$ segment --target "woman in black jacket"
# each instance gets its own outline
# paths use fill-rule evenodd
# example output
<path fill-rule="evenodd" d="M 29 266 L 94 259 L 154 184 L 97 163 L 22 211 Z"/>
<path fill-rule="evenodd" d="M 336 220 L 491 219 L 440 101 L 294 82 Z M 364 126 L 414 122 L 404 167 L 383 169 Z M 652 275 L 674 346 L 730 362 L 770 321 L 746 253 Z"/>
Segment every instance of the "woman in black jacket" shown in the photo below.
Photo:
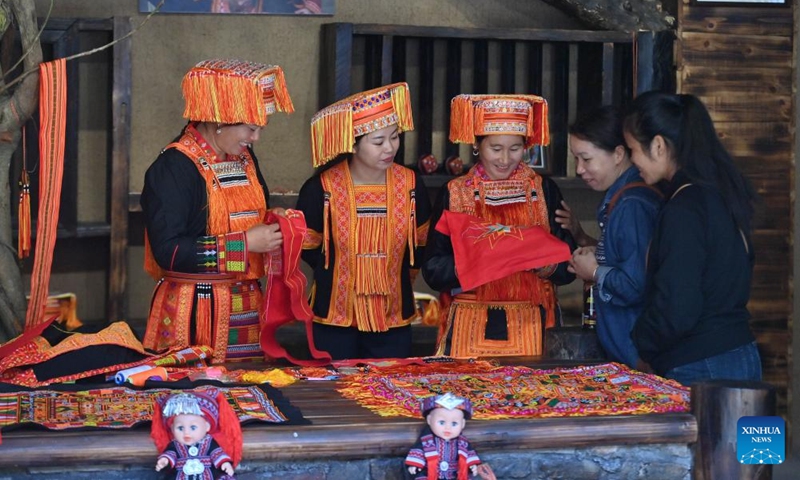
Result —
<path fill-rule="evenodd" d="M 695 96 L 648 92 L 636 98 L 625 121 L 625 139 L 632 152 L 632 161 L 638 167 L 645 182 L 652 184 L 662 181 L 666 183 L 668 200 L 661 212 L 649 251 L 645 308 L 634 327 L 632 337 L 642 359 L 650 364 L 658 374 L 687 384 L 706 379 L 734 379 L 761 380 L 761 363 L 756 343 L 748 324 L 750 315 L 747 309 L 754 261 L 751 239 L 754 191 L 720 142 L 708 112 Z"/>

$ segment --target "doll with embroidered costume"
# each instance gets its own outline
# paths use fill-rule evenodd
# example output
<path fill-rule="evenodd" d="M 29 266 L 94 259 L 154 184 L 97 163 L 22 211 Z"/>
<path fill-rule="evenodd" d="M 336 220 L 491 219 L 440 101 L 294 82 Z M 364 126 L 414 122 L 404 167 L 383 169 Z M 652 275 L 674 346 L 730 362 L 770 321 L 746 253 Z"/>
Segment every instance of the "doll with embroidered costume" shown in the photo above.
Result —
<path fill-rule="evenodd" d="M 233 479 L 234 469 L 241 459 L 242 442 L 240 425 L 238 419 L 221 392 L 211 388 L 203 392 L 177 393 L 157 400 L 154 411 L 151 435 L 160 452 L 155 469 L 161 471 L 168 467 L 176 472 L 175 480 L 192 480 Z"/>
<path fill-rule="evenodd" d="M 480 459 L 466 438 L 461 434 L 466 424 L 466 420 L 471 418 L 471 404 L 468 399 L 462 398 L 447 393 L 443 395 L 428 397 L 422 400 L 421 405 L 422 416 L 426 419 L 427 425 L 422 431 L 419 438 L 407 455 L 405 462 L 408 471 L 415 480 L 467 480 L 470 473 L 477 476 Z"/>

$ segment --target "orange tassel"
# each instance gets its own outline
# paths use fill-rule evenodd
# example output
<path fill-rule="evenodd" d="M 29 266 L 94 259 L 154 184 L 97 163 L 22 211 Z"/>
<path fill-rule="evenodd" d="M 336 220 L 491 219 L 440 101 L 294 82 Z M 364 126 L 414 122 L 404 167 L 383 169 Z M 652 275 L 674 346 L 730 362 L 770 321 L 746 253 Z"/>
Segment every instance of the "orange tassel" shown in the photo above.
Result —
<path fill-rule="evenodd" d="M 410 206 L 408 218 L 409 219 L 408 230 L 408 243 L 410 264 L 415 266 L 415 250 L 418 243 L 416 221 L 416 206 L 415 191 L 412 189 L 410 196 Z"/>
<path fill-rule="evenodd" d="M 324 268 L 327 270 L 329 267 L 329 253 L 330 229 L 329 225 L 330 221 L 330 192 L 325 192 L 323 212 L 323 238 L 321 248 L 325 258 Z"/>
<path fill-rule="evenodd" d="M 224 393 L 220 391 L 217 396 L 217 401 L 219 408 L 219 414 L 217 431 L 211 435 L 224 451 L 232 458 L 234 467 L 238 466 L 242 458 L 243 440 L 240 422 L 238 416 L 230 405 Z"/>
<path fill-rule="evenodd" d="M 28 174 L 23 164 L 23 168 L 20 183 L 20 187 L 18 211 L 18 257 L 21 259 L 27 258 L 30 254 L 31 248 L 31 217 L 30 194 L 30 183 Z"/>
<path fill-rule="evenodd" d="M 212 346 L 211 339 L 211 297 L 212 287 L 210 284 L 198 283 L 196 287 L 196 345 Z"/>

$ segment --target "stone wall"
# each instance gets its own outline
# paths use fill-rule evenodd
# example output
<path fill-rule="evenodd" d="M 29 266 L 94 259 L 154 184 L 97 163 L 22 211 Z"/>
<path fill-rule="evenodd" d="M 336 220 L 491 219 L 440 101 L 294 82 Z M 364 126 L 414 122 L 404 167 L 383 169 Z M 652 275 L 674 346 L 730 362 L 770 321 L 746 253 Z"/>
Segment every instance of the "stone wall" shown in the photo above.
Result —
<path fill-rule="evenodd" d="M 499 480 L 621 480 L 636 479 L 659 480 L 687 480 L 691 479 L 692 453 L 689 445 L 655 444 L 636 446 L 612 446 L 528 451 L 498 452 L 478 452 L 483 461 L 490 464 Z M 252 463 L 244 461 L 236 472 L 236 478 L 240 480 L 272 479 L 295 480 L 402 480 L 406 478 L 402 458 L 376 458 L 355 460 L 278 462 Z M 39 469 L 29 472 L 20 471 L 0 473 L 0 480 L 35 479 L 60 480 L 145 480 L 165 478 L 153 471 L 151 467 L 133 466 L 75 468 L 70 471 Z"/>

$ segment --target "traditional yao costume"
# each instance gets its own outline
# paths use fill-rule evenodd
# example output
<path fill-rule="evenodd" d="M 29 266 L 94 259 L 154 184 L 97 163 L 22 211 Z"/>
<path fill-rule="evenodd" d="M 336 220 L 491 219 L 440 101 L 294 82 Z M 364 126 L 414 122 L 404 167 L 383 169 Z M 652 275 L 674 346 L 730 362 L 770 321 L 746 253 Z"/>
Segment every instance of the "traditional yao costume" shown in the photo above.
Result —
<path fill-rule="evenodd" d="M 455 438 L 448 440 L 433 435 L 430 427 L 426 426 L 417 442 L 413 445 L 405 460 L 405 465 L 419 469 L 418 473 L 411 476 L 416 480 L 467 480 L 470 468 L 481 463 L 479 458 L 465 436 L 459 435 Z M 472 412 L 470 400 L 447 393 L 443 395 L 427 397 L 421 401 L 421 410 L 423 418 L 427 418 L 428 414 L 435 408 L 459 409 L 463 411 L 465 420 L 470 420 Z"/>
<path fill-rule="evenodd" d="M 432 224 L 437 226 L 429 236 L 423 274 L 427 283 L 442 294 L 442 305 L 449 306 L 437 343 L 437 354 L 461 357 L 480 356 L 528 356 L 542 354 L 544 328 L 555 326 L 558 311 L 554 286 L 571 282 L 575 276 L 567 271 L 567 261 L 562 261 L 532 270 L 522 270 L 523 262 L 516 262 L 503 268 L 502 278 L 484 284 L 481 278 L 486 273 L 472 269 L 459 269 L 456 274 L 453 242 L 465 241 L 460 232 L 441 233 L 438 224 L 444 210 L 467 214 L 482 220 L 498 231 L 520 232 L 520 227 L 538 227 L 568 244 L 570 251 L 574 250 L 575 244 L 571 234 L 556 223 L 554 213 L 563 198 L 554 181 L 540 175 L 522 161 L 506 180 L 491 180 L 479 162 L 464 175 L 451 180 L 443 190 L 432 215 Z M 519 135 L 523 137 L 525 148 L 549 143 L 547 104 L 543 98 L 531 95 L 459 95 L 452 100 L 450 138 L 451 142 L 477 145 L 481 137 L 489 135 Z M 498 269 L 507 254 L 500 248 L 490 248 L 488 243 L 473 242 L 469 245 L 477 255 L 496 256 Z M 523 245 L 538 257 L 547 257 L 534 250 L 548 248 L 533 240 Z M 479 285 L 468 291 L 463 290 L 465 285 Z"/>
<path fill-rule="evenodd" d="M 147 171 L 141 201 L 146 223 L 145 270 L 159 282 L 155 289 L 143 344 L 146 348 L 160 352 L 173 347 L 207 345 L 213 347 L 213 362 L 258 360 L 264 357 L 259 344 L 259 314 L 262 307 L 262 293 L 257 279 L 265 275 L 263 254 L 248 253 L 245 232 L 266 219 L 268 191 L 251 148 L 240 155 L 219 158 L 195 127 L 197 121 L 225 125 L 243 123 L 265 127 L 269 115 L 277 111 L 292 112 L 293 108 L 280 67 L 233 60 L 207 60 L 199 63 L 186 74 L 182 83 L 186 106 L 183 116 L 191 121 L 178 138 L 166 147 Z"/>
<path fill-rule="evenodd" d="M 311 126 L 313 165 L 322 169 L 305 183 L 299 194 L 297 208 L 304 212 L 309 230 L 304 246 L 303 258 L 314 270 L 313 304 L 316 344 L 325 350 L 325 337 L 335 334 L 362 332 L 389 335 L 408 326 L 417 313 L 413 296 L 412 282 L 419 265 L 428 230 L 430 210 L 426 187 L 415 172 L 397 163 L 387 168 L 385 184 L 357 185 L 351 177 L 349 163 L 341 154 L 352 154 L 357 137 L 394 125 L 400 133 L 414 128 L 407 84 L 397 83 L 354 95 L 323 109 L 313 117 Z M 410 356 L 410 329 L 407 336 L 386 343 L 396 346 L 384 351 L 370 351 L 367 355 L 388 356 Z M 357 352 L 332 352 L 334 358 L 356 358 Z M 320 335 L 320 325 L 336 328 Z M 326 165 L 339 156 L 339 161 Z"/>
<path fill-rule="evenodd" d="M 151 430 L 151 436 L 160 454 L 158 459 L 166 459 L 168 467 L 176 471 L 175 480 L 200 480 L 231 479 L 235 478 L 224 473 L 220 467 L 229 462 L 234 469 L 241 460 L 242 444 L 241 427 L 238 418 L 221 392 L 213 387 L 204 391 L 197 391 L 189 393 L 177 393 L 158 398 L 154 407 L 154 414 Z M 187 445 L 171 437 L 169 432 L 176 415 L 192 415 L 201 417 L 209 423 L 208 433 L 194 444 Z"/>

